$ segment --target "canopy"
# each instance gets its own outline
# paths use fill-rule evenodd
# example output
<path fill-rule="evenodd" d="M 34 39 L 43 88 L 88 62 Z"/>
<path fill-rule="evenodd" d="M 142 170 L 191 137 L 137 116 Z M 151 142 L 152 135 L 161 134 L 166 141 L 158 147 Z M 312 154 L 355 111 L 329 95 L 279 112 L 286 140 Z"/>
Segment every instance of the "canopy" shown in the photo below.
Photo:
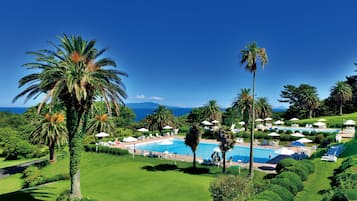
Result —
<path fill-rule="evenodd" d="M 306 138 L 302 138 L 298 140 L 297 141 L 297 142 L 306 143 L 310 143 L 313 141 L 311 140 Z"/>
<path fill-rule="evenodd" d="M 291 146 L 297 146 L 295 147 L 300 146 L 305 146 L 302 142 L 294 141 L 290 144 L 288 145 Z"/>
<path fill-rule="evenodd" d="M 212 123 L 216 124 L 220 122 L 218 120 L 214 120 L 213 119 Z"/>
<path fill-rule="evenodd" d="M 171 129 L 174 128 L 168 125 L 162 128 L 165 129 Z"/>
<path fill-rule="evenodd" d="M 271 121 L 273 119 L 269 117 L 268 117 L 263 120 L 267 121 Z"/>
<path fill-rule="evenodd" d="M 140 132 L 148 132 L 149 130 L 145 128 L 141 128 L 137 130 Z"/>
<path fill-rule="evenodd" d="M 292 134 L 291 135 L 291 136 L 298 137 L 304 137 L 306 136 L 300 133 L 294 133 Z"/>
<path fill-rule="evenodd" d="M 298 121 L 300 119 L 293 117 L 295 118 L 290 119 L 290 121 Z"/>
<path fill-rule="evenodd" d="M 208 121 L 204 120 L 206 121 L 201 122 L 203 125 L 208 126 L 212 126 L 213 124 Z"/>
<path fill-rule="evenodd" d="M 327 124 L 322 122 L 319 121 L 319 122 L 314 123 L 313 125 L 320 127 L 321 126 L 325 126 Z"/>
<path fill-rule="evenodd" d="M 344 122 L 344 125 L 354 125 L 357 123 L 353 120 L 348 120 Z"/>
<path fill-rule="evenodd" d="M 273 133 L 268 134 L 268 136 L 279 136 L 281 135 L 275 132 L 271 132 Z"/>
<path fill-rule="evenodd" d="M 261 122 L 265 120 L 259 118 L 255 120 L 257 122 Z"/>
<path fill-rule="evenodd" d="M 274 151 L 274 152 L 280 155 L 291 155 L 295 153 L 295 152 L 285 147 L 283 147 L 281 148 Z"/>
<path fill-rule="evenodd" d="M 244 125 L 245 125 L 245 122 L 243 121 L 242 121 L 237 124 Z"/>
<path fill-rule="evenodd" d="M 125 142 L 132 142 L 137 141 L 137 139 L 133 137 L 129 136 L 131 137 L 127 137 L 122 140 Z"/>
<path fill-rule="evenodd" d="M 275 120 L 274 124 L 279 125 L 285 124 L 284 123 L 284 122 L 280 120 L 276 121 Z"/>
<path fill-rule="evenodd" d="M 94 136 L 99 137 L 108 137 L 109 135 L 109 134 L 102 132 L 99 133 Z"/>

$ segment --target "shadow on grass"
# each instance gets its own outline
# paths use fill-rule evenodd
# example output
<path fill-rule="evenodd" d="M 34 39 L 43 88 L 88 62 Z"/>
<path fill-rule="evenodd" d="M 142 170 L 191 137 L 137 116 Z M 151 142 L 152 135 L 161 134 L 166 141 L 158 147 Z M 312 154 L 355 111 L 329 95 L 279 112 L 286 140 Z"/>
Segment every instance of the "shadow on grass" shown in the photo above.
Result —
<path fill-rule="evenodd" d="M 141 168 L 148 171 L 178 171 L 183 172 L 189 174 L 193 174 L 197 175 L 202 174 L 207 174 L 211 171 L 207 168 L 196 168 L 190 167 L 184 168 L 180 168 L 176 165 L 168 164 L 158 164 L 160 165 L 152 166 L 145 166 Z"/>
<path fill-rule="evenodd" d="M 47 198 L 51 197 L 52 194 L 43 192 L 44 188 L 50 188 L 48 187 L 42 187 L 41 189 L 35 188 L 28 189 L 26 190 L 22 190 L 14 192 L 3 194 L 0 195 L 0 200 L 13 201 L 42 201 L 44 200 L 40 198 Z"/>

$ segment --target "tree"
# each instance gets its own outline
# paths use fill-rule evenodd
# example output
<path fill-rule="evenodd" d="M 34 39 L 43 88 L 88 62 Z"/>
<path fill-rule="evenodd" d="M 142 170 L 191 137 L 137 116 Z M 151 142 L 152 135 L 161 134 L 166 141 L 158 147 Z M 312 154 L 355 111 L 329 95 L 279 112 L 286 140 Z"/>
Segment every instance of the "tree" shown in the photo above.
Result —
<path fill-rule="evenodd" d="M 226 132 L 221 129 L 219 131 L 218 140 L 220 143 L 219 142 L 219 147 L 221 151 L 223 160 L 223 173 L 225 173 L 226 167 L 226 152 L 232 149 L 233 149 L 235 143 L 234 136 L 230 133 Z"/>
<path fill-rule="evenodd" d="M 206 107 L 205 108 L 205 113 L 206 119 L 207 117 L 210 121 L 217 120 L 221 123 L 222 117 L 221 111 L 215 100 L 210 100 Z"/>
<path fill-rule="evenodd" d="M 264 68 L 265 64 L 267 64 L 268 60 L 268 56 L 266 52 L 265 48 L 261 48 L 257 46 L 256 42 L 252 42 L 245 47 L 245 49 L 241 50 L 242 57 L 240 63 L 243 65 L 245 65 L 245 69 L 252 73 L 253 73 L 252 95 L 252 111 L 255 111 L 254 96 L 255 98 L 255 84 L 257 65 L 257 60 L 260 60 L 262 68 Z M 250 153 L 250 157 L 249 172 L 249 176 L 252 180 L 254 176 L 253 167 L 253 148 L 254 134 L 254 130 L 255 112 L 252 112 L 252 123 L 251 132 Z"/>
<path fill-rule="evenodd" d="M 39 123 L 35 130 L 31 133 L 31 138 L 34 143 L 47 145 L 49 148 L 50 153 L 49 160 L 53 162 L 55 161 L 55 149 L 56 145 L 62 145 L 66 143 L 67 143 L 67 131 L 64 122 L 64 115 L 60 113 L 55 113 L 51 115 L 51 114 L 47 113 L 44 118 Z"/>
<path fill-rule="evenodd" d="M 26 96 L 25 101 L 32 98 L 36 98 L 44 92 L 45 96 L 38 110 L 41 110 L 43 104 L 49 101 L 51 105 L 59 103 L 64 106 L 66 113 L 66 125 L 68 134 L 70 157 L 70 172 L 71 182 L 70 195 L 71 199 L 81 198 L 80 183 L 80 163 L 82 144 L 82 139 L 86 130 L 91 106 L 96 99 L 102 97 L 107 107 L 109 113 L 111 113 L 110 102 L 114 105 L 117 113 L 119 109 L 119 105 L 123 103 L 123 98 L 127 97 L 124 84 L 122 82 L 121 76 L 127 76 L 127 74 L 109 67 L 115 67 L 116 63 L 111 59 L 103 56 L 107 49 L 99 49 L 95 48 L 96 42 L 95 40 L 86 41 L 80 36 L 68 36 L 64 34 L 60 39 L 59 45 L 49 42 L 53 49 L 45 49 L 27 53 L 36 56 L 35 62 L 24 64 L 26 68 L 37 71 L 20 79 L 18 87 L 29 86 L 12 100 L 15 101 L 22 96 Z"/>
<path fill-rule="evenodd" d="M 270 104 L 268 102 L 267 98 L 263 97 L 259 98 L 258 98 L 256 102 L 256 113 L 257 113 L 256 115 L 262 118 L 264 118 L 271 117 L 272 115 L 272 108 Z"/>
<path fill-rule="evenodd" d="M 194 108 L 189 114 L 187 117 L 188 122 L 192 124 L 195 123 L 200 123 L 205 120 L 206 117 L 205 116 L 206 107 L 197 107 L 199 108 Z"/>
<path fill-rule="evenodd" d="M 112 133 L 112 132 L 114 128 L 114 124 L 111 117 L 107 114 L 104 114 L 100 115 L 95 115 L 95 117 L 89 120 L 89 121 L 86 133 L 88 134 L 92 134 L 94 135 L 100 132 Z"/>
<path fill-rule="evenodd" d="M 196 168 L 196 151 L 198 146 L 200 142 L 201 133 L 198 125 L 194 123 L 186 135 L 185 140 L 185 144 L 190 147 L 193 153 L 193 168 Z"/>
<path fill-rule="evenodd" d="M 146 121 L 150 130 L 158 130 L 161 134 L 163 129 L 166 125 L 170 125 L 173 126 L 174 124 L 174 117 L 170 110 L 165 107 L 166 106 L 159 105 L 157 109 L 154 110 L 153 114 L 149 115 L 146 119 Z"/>
<path fill-rule="evenodd" d="M 250 89 L 244 88 L 243 88 L 233 103 L 233 105 L 232 107 L 236 110 L 240 112 L 243 118 L 245 131 L 249 130 L 248 129 L 249 122 L 250 116 L 252 109 L 252 104 L 253 98 L 250 92 Z"/>
<path fill-rule="evenodd" d="M 338 103 L 339 107 L 339 115 L 341 115 L 343 114 L 343 110 L 342 109 L 345 102 L 352 100 L 352 95 L 353 97 L 352 91 L 352 87 L 348 84 L 345 82 L 340 81 L 336 83 L 330 91 L 330 96 Z"/>

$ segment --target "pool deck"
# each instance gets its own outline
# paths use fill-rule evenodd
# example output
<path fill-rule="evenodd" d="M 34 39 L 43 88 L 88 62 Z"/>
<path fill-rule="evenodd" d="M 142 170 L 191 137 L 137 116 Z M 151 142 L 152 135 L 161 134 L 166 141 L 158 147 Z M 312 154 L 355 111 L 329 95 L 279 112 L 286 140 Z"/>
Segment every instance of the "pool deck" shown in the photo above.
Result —
<path fill-rule="evenodd" d="M 131 148 L 134 144 L 149 143 L 165 140 L 167 140 L 175 138 L 184 139 L 184 136 L 181 136 L 176 135 L 172 136 L 163 136 L 159 138 L 152 138 L 141 140 L 140 140 L 133 142 L 122 142 L 111 147 L 126 149 L 128 149 L 131 153 L 133 152 Z M 167 154 L 159 152 L 153 152 L 151 153 L 155 154 L 160 157 L 167 159 L 181 161 L 192 162 L 193 159 L 192 156 L 171 154 Z M 254 169 L 265 172 L 270 173 L 275 173 L 275 168 L 276 164 L 260 163 L 254 163 L 253 165 Z M 227 167 L 232 166 L 238 166 L 249 169 L 249 163 L 227 162 L 226 165 Z M 281 146 L 272 146 L 268 145 L 266 146 L 258 145 L 254 145 L 255 147 L 275 149 L 281 148 Z M 148 155 L 149 151 L 139 150 L 135 150 L 135 155 Z M 199 141 L 203 142 L 212 143 L 219 143 L 215 140 L 207 139 L 202 139 Z M 236 143 L 236 145 L 245 146 L 249 147 L 250 143 L 246 142 L 242 142 L 244 143 Z M 291 149 L 297 152 L 296 148 L 294 147 L 288 147 Z M 202 160 L 202 158 L 197 158 L 197 161 Z"/>

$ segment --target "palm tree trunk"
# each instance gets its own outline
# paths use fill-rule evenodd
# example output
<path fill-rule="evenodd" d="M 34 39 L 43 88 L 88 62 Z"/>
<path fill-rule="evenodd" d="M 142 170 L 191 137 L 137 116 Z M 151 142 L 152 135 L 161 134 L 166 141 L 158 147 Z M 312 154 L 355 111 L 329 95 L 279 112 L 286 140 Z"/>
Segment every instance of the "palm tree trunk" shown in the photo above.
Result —
<path fill-rule="evenodd" d="M 193 152 L 193 168 L 196 169 L 196 152 Z"/>
<path fill-rule="evenodd" d="M 249 178 L 252 179 L 254 178 L 253 163 L 253 158 L 254 160 L 253 154 L 253 150 L 254 134 L 254 130 L 255 124 L 254 126 L 255 120 L 255 105 L 254 101 L 255 97 L 255 84 L 256 74 L 254 70 L 253 74 L 253 78 L 252 95 L 252 122 L 251 133 L 250 150 L 249 170 Z"/>
<path fill-rule="evenodd" d="M 309 118 L 312 118 L 312 114 L 313 110 L 311 108 L 309 111 Z"/>
<path fill-rule="evenodd" d="M 222 152 L 223 162 L 223 173 L 225 173 L 226 169 L 226 153 L 224 152 Z"/>
<path fill-rule="evenodd" d="M 55 151 L 55 143 L 51 143 L 49 147 L 50 154 L 49 158 L 50 162 L 55 162 L 56 158 L 55 160 L 55 153 L 54 155 Z"/>
<path fill-rule="evenodd" d="M 340 116 L 343 115 L 343 111 L 342 110 L 343 104 L 341 103 L 340 102 L 339 113 Z"/>

